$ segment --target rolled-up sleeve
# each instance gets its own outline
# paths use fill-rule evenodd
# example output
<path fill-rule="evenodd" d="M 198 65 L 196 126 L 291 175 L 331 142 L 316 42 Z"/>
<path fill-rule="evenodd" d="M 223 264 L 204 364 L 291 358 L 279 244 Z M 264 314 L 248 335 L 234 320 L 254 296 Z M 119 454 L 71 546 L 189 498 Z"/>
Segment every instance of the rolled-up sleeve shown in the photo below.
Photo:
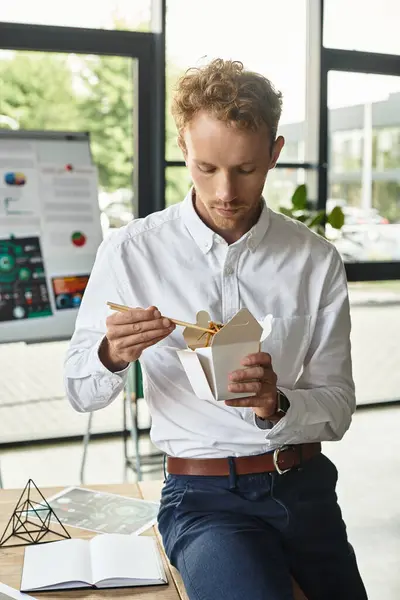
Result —
<path fill-rule="evenodd" d="M 337 251 L 333 248 L 331 264 L 324 283 L 321 301 L 311 342 L 303 367 L 303 371 L 294 388 L 290 389 L 278 386 L 290 401 L 290 407 L 287 413 L 273 428 L 266 432 L 266 436 L 274 445 L 282 442 L 296 444 L 317 441 L 340 440 L 348 429 L 356 406 L 354 385 L 352 371 L 350 336 L 351 324 L 346 276 L 343 263 Z"/>
<path fill-rule="evenodd" d="M 111 236 L 101 244 L 98 250 L 95 263 L 86 289 L 82 301 L 76 321 L 75 330 L 70 342 L 65 361 L 64 370 L 64 378 L 66 394 L 74 409 L 80 412 L 93 411 L 104 407 L 111 403 L 123 389 L 128 374 L 129 366 L 121 372 L 112 373 L 101 363 L 98 353 L 100 344 L 106 332 L 106 319 L 110 312 L 107 306 L 107 301 L 124 304 L 124 297 L 123 278 L 119 272 L 121 267 L 115 247 L 111 242 Z"/>

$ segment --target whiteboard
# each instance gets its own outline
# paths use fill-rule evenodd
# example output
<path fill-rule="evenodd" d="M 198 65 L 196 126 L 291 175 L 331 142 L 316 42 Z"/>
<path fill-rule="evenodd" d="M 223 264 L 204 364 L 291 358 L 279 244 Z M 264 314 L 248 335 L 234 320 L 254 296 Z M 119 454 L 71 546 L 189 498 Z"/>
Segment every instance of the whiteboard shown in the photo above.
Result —
<path fill-rule="evenodd" d="M 84 133 L 54 132 L 0 131 L 0 342 L 34 342 L 67 339 L 72 335 L 78 310 L 102 237 L 98 196 L 97 172 L 92 163 L 89 135 Z"/>

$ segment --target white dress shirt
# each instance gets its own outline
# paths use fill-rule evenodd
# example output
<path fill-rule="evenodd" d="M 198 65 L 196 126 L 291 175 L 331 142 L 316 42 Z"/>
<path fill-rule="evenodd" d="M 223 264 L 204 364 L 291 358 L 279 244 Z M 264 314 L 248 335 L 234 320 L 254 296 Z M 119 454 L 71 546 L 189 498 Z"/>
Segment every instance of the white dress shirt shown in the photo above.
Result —
<path fill-rule="evenodd" d="M 91 411 L 103 408 L 112 402 L 122 390 L 128 371 L 110 373 L 99 360 L 98 347 L 106 331 L 107 301 L 138 307 L 157 306 L 162 315 L 194 323 L 198 310 L 206 309 L 213 321 L 225 323 L 241 308 L 246 307 L 261 322 L 267 314 L 273 314 L 272 332 L 262 345 L 262 350 L 271 354 L 273 367 L 278 377 L 278 386 L 290 400 L 289 412 L 271 430 L 259 427 L 251 408 L 227 407 L 224 402 L 198 399 L 194 394 L 175 349 L 186 347 L 180 326 L 169 337 L 144 351 L 140 359 L 145 394 L 152 417 L 151 439 L 158 448 L 172 456 L 199 458 L 252 455 L 272 450 L 284 444 L 340 439 L 349 427 L 355 406 L 350 350 L 350 320 L 346 276 L 340 256 L 332 245 L 302 224 L 272 211 L 265 204 L 257 225 L 231 246 L 205 225 L 194 210 L 191 191 L 183 202 L 132 222 L 106 238 L 100 247 L 76 322 L 76 328 L 66 357 L 65 378 L 67 394 L 72 405 L 77 411 Z"/>

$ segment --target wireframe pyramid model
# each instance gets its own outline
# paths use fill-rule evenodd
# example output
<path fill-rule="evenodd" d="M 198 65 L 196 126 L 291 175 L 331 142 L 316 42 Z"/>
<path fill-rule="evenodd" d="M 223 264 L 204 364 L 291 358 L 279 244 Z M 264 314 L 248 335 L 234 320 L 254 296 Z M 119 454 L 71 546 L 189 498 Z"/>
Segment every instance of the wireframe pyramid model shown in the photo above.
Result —
<path fill-rule="evenodd" d="M 32 479 L 29 479 L 19 499 L 12 515 L 0 540 L 0 547 L 11 547 L 50 542 L 59 539 L 68 539 L 71 537 L 35 484 Z M 51 519 L 56 522 L 51 524 L 55 529 L 50 528 Z"/>

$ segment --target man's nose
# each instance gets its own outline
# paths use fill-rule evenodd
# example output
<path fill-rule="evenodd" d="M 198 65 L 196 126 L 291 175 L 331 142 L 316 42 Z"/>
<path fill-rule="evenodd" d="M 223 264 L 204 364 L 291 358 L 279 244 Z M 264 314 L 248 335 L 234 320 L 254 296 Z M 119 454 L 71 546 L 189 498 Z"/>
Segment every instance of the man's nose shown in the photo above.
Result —
<path fill-rule="evenodd" d="M 231 176 L 222 176 L 218 182 L 216 191 L 216 195 L 218 200 L 225 203 L 233 201 L 237 196 L 237 192 L 234 180 Z"/>

